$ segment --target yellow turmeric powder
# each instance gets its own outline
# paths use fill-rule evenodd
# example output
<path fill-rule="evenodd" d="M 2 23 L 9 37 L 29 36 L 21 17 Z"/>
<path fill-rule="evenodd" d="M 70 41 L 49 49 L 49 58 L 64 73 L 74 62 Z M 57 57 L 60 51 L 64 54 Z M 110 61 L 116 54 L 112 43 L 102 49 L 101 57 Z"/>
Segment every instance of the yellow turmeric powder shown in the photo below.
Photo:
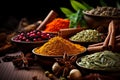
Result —
<path fill-rule="evenodd" d="M 58 55 L 56 56 L 60 55 L 63 55 L 64 53 L 65 52 L 70 55 L 78 54 L 85 51 L 87 49 L 85 47 L 78 44 L 75 44 L 67 40 L 62 38 L 63 37 L 57 36 L 53 38 L 52 38 L 42 46 L 38 48 L 35 49 L 34 52 L 41 55 L 45 55 L 47 56 L 54 55 L 52 56 Z"/>
<path fill-rule="evenodd" d="M 71 22 L 67 19 L 59 18 L 57 18 L 55 19 L 51 22 L 46 25 L 46 29 L 43 31 L 50 32 L 57 32 L 61 29 L 69 28 L 69 22 Z"/>

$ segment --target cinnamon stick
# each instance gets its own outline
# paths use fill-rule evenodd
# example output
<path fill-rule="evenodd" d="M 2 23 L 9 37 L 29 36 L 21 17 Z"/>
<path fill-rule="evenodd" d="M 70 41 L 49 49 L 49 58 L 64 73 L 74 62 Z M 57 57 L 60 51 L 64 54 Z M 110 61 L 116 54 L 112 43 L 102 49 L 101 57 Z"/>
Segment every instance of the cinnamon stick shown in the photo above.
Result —
<path fill-rule="evenodd" d="M 89 45 L 88 47 L 92 47 L 99 46 L 103 45 L 104 42 L 99 42 L 101 43 L 97 43 Z M 115 37 L 115 41 L 116 43 L 120 42 L 120 35 L 119 35 Z"/>
<path fill-rule="evenodd" d="M 103 44 L 103 49 L 107 49 L 110 37 L 111 33 L 112 28 L 111 30 L 112 24 L 112 20 L 109 24 L 108 29 L 108 34 Z"/>
<path fill-rule="evenodd" d="M 103 50 L 103 46 L 96 46 L 94 47 L 89 47 L 88 46 L 87 51 L 91 52 L 95 52 L 102 51 Z"/>
<path fill-rule="evenodd" d="M 115 44 L 115 26 L 116 28 L 115 23 L 112 19 L 111 23 L 111 27 L 110 25 L 111 29 L 111 33 L 109 42 L 108 47 L 111 51 L 112 48 L 113 51 Z"/>
<path fill-rule="evenodd" d="M 87 51 L 90 52 L 96 52 L 104 50 L 102 47 L 102 45 L 99 45 L 95 46 L 88 46 Z M 119 52 L 120 52 L 119 48 L 120 50 L 120 41 L 116 43 L 114 47 L 116 48 L 112 49 L 112 51 Z"/>
<path fill-rule="evenodd" d="M 68 37 L 72 36 L 81 31 L 85 29 L 83 28 L 67 28 L 69 29 L 65 28 L 67 29 L 60 29 L 58 33 L 58 35 L 64 38 L 70 38 Z"/>
<path fill-rule="evenodd" d="M 115 32 L 119 25 L 117 24 L 116 23 L 113 19 L 109 24 L 108 30 L 108 34 L 105 40 L 103 40 L 105 41 L 100 43 L 89 45 L 87 49 L 90 53 L 91 52 L 101 51 L 105 49 L 109 49 L 116 52 L 120 52 L 119 50 L 120 48 L 120 35 L 114 36 L 117 34 Z"/>
<path fill-rule="evenodd" d="M 115 42 L 120 42 L 120 38 L 119 38 L 115 40 L 117 41 Z"/>
<path fill-rule="evenodd" d="M 117 35 L 115 38 L 118 39 L 116 38 L 120 38 L 120 35 Z"/>
<path fill-rule="evenodd" d="M 102 46 L 104 42 L 99 42 L 101 43 L 92 44 L 87 47 L 91 47 Z M 115 45 L 119 43 L 120 43 L 120 38 L 116 38 L 115 41 L 116 42 Z"/>
<path fill-rule="evenodd" d="M 103 42 L 99 42 L 101 43 L 92 44 L 87 47 L 90 47 L 101 46 L 103 45 Z"/>
<path fill-rule="evenodd" d="M 43 30 L 46 24 L 50 22 L 58 16 L 58 14 L 53 10 L 51 10 L 47 16 L 40 25 L 41 26 L 38 26 L 37 30 Z"/>

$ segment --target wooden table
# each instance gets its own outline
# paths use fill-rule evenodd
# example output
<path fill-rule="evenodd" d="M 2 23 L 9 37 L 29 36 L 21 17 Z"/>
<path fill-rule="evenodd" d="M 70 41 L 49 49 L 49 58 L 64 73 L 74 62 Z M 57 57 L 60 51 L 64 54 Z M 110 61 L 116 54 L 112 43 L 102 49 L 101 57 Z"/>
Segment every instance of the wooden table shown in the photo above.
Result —
<path fill-rule="evenodd" d="M 0 80 L 34 80 L 32 78 L 35 76 L 37 76 L 37 80 L 51 80 L 47 77 L 46 77 L 44 73 L 46 71 L 39 65 L 38 65 L 30 67 L 30 69 L 29 70 L 23 69 L 18 69 L 15 67 L 14 66 L 12 62 L 3 62 L 2 59 L 4 57 L 0 57 L 1 62 L 0 65 Z M 20 53 L 21 52 L 17 52 L 12 54 L 6 54 L 9 55 L 19 55 Z"/>
<path fill-rule="evenodd" d="M 45 71 L 48 70 L 50 70 L 45 68 L 41 65 L 39 64 L 38 64 L 34 66 L 30 67 L 30 69 L 29 70 L 25 69 L 19 69 L 14 66 L 12 62 L 3 62 L 2 58 L 5 56 L 1 57 L 0 58 L 0 62 L 1 60 L 0 67 L 0 80 L 33 80 L 33 77 L 36 76 L 37 76 L 37 80 L 50 80 L 47 76 L 46 78 Z M 106 74 L 106 75 L 117 78 L 117 80 L 119 80 L 120 78 L 120 72 L 112 73 L 112 72 L 108 74 Z M 5 55 L 8 56 L 13 56 L 20 55 L 21 52 L 14 52 L 16 53 L 12 53 Z M 53 80 L 60 80 L 54 76 L 55 79 Z"/>

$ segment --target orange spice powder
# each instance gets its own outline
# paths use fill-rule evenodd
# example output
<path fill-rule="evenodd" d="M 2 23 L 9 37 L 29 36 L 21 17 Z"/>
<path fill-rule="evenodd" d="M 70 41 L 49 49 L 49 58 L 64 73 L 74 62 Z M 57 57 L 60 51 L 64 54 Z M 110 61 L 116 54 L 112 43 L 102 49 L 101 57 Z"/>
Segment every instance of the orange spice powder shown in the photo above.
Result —
<path fill-rule="evenodd" d="M 43 31 L 50 32 L 57 32 L 61 29 L 69 28 L 69 23 L 71 22 L 67 19 L 59 18 L 54 19 L 52 22 L 51 22 L 46 25 L 46 29 Z"/>
<path fill-rule="evenodd" d="M 53 38 L 52 38 L 46 43 L 42 46 L 37 48 L 33 51 L 35 51 L 35 53 L 42 55 L 47 55 L 48 56 L 55 55 L 53 56 L 57 55 L 55 56 L 60 55 L 64 55 L 64 51 L 65 52 L 70 55 L 73 55 L 81 53 L 87 50 L 86 49 L 85 47 L 78 44 L 75 44 L 67 40 L 62 38 L 62 37 L 57 36 Z"/>

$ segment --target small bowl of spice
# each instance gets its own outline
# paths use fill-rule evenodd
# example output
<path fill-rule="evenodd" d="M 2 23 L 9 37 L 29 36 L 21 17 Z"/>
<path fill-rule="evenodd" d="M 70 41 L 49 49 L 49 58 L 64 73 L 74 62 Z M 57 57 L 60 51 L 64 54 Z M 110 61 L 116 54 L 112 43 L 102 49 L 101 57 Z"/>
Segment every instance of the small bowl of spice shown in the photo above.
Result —
<path fill-rule="evenodd" d="M 91 73 L 89 72 L 94 72 L 101 73 L 101 74 L 113 72 L 112 73 L 120 72 L 120 62 L 119 64 L 120 60 L 120 54 L 116 52 L 113 52 L 108 50 L 104 50 L 104 51 L 97 52 L 90 54 L 88 54 L 84 56 L 79 57 L 76 61 L 76 63 L 79 69 L 81 69 L 88 73 L 88 72 Z"/>
<path fill-rule="evenodd" d="M 86 48 L 85 47 L 78 44 L 75 44 L 59 36 L 57 36 L 50 39 L 50 40 L 40 47 L 37 47 L 32 50 L 32 51 L 36 56 L 37 54 L 37 56 L 39 60 L 39 62 L 40 60 L 42 64 L 43 62 L 44 61 L 49 63 L 53 63 L 55 61 L 54 58 L 63 57 L 64 53 L 67 53 L 68 56 L 77 55 L 84 53 L 86 50 Z"/>
<path fill-rule="evenodd" d="M 34 48 L 42 45 L 46 42 L 51 38 L 57 35 L 57 34 L 52 33 L 48 33 L 37 30 L 32 30 L 34 31 L 25 32 L 21 32 L 16 35 L 15 36 L 11 38 L 11 43 L 16 46 L 22 51 L 24 52 L 22 53 L 31 52 L 32 52 L 33 47 Z"/>
<path fill-rule="evenodd" d="M 48 24 L 47 23 L 45 28 L 44 31 L 47 32 L 59 32 L 60 29 L 64 29 L 69 28 L 69 23 L 71 22 L 67 19 L 60 18 L 56 18 L 50 22 Z"/>
<path fill-rule="evenodd" d="M 87 46 L 91 44 L 96 43 L 103 41 L 102 35 L 104 34 L 98 32 L 97 30 L 93 29 L 85 29 L 87 30 L 83 30 L 70 37 L 69 40 L 75 43 L 78 43 L 82 45 L 87 47 Z"/>
<path fill-rule="evenodd" d="M 92 9 L 88 11 L 83 11 L 84 17 L 84 18 L 89 26 L 89 27 L 94 28 L 94 29 L 99 27 L 102 26 L 105 28 L 103 29 L 105 31 L 104 29 L 108 29 L 105 27 L 109 27 L 108 26 L 111 20 L 119 20 L 120 18 L 120 9 L 112 7 L 98 7 L 100 6 L 97 7 Z"/>

